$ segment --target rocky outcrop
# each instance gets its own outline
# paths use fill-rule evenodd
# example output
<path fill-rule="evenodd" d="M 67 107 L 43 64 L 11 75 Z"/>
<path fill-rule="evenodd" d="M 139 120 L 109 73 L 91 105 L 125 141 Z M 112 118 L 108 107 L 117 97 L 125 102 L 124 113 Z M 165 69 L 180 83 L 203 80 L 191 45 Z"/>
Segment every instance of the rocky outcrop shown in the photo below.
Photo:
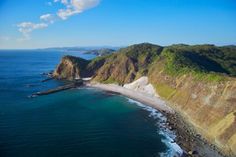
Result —
<path fill-rule="evenodd" d="M 84 76 L 86 76 L 86 66 L 88 65 L 89 61 L 83 59 L 78 57 L 68 56 L 64 56 L 66 57 L 63 57 L 60 63 L 54 71 L 53 73 L 53 77 L 59 79 L 64 79 L 71 80 L 78 79 Z"/>

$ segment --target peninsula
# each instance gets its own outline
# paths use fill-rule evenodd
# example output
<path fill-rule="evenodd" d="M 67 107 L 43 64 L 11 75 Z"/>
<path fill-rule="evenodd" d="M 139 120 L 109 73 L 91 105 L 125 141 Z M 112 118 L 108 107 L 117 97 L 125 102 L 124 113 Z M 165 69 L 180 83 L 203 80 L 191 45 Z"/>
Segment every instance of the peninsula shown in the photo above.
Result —
<path fill-rule="evenodd" d="M 163 112 L 178 115 L 188 127 L 194 130 L 196 136 L 202 139 L 214 147 L 227 156 L 236 156 L 236 61 L 236 46 L 225 46 L 219 47 L 212 45 L 195 45 L 193 46 L 181 44 L 164 47 L 147 43 L 143 43 L 123 48 L 114 53 L 99 57 L 89 61 L 81 58 L 70 56 L 64 56 L 52 75 L 57 79 L 72 80 L 91 77 L 91 81 L 86 85 L 123 94 L 127 96 L 143 102 Z M 172 125 L 178 128 L 183 123 L 175 120 Z M 174 116 L 168 116 L 171 120 Z M 189 147 L 182 143 L 182 146 Z"/>

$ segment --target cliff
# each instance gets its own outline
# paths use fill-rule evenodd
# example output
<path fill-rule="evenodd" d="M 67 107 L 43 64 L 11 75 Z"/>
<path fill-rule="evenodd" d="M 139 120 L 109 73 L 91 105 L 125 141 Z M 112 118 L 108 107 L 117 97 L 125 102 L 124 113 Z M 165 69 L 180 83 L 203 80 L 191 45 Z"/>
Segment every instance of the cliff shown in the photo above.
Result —
<path fill-rule="evenodd" d="M 89 61 L 86 60 L 81 58 L 71 56 L 67 56 L 63 57 L 60 63 L 54 71 L 52 76 L 58 79 L 65 79 L 70 80 L 77 79 L 81 78 L 81 77 L 86 75 L 86 66 L 88 65 Z"/>
<path fill-rule="evenodd" d="M 105 83 L 117 83 L 122 85 L 132 82 L 146 75 L 156 91 L 157 95 L 164 99 L 189 122 L 191 123 L 200 134 L 208 140 L 216 145 L 228 154 L 232 154 L 236 155 L 236 70 L 236 48 L 231 46 L 219 47 L 212 45 L 197 45 L 193 46 L 185 45 L 174 45 L 166 47 L 145 43 L 132 46 L 122 49 L 115 53 L 107 56 L 95 58 L 94 60 L 90 61 L 83 60 L 79 58 L 64 58 L 55 71 L 54 76 L 61 79 L 72 79 L 80 77 L 93 77 L 93 80 Z"/>

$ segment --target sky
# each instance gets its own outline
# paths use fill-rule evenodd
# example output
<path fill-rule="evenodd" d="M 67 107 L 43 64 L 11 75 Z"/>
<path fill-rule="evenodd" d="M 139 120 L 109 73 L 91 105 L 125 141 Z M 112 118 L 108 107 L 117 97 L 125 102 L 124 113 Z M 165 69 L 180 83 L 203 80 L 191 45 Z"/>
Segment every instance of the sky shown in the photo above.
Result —
<path fill-rule="evenodd" d="M 204 44 L 227 45 L 236 44 L 236 0 L 0 0 L 0 49 L 25 49 L 38 48 L 59 47 L 82 46 L 123 46 L 140 43 L 147 42 L 165 46 L 168 45 L 181 43 L 190 44 Z"/>

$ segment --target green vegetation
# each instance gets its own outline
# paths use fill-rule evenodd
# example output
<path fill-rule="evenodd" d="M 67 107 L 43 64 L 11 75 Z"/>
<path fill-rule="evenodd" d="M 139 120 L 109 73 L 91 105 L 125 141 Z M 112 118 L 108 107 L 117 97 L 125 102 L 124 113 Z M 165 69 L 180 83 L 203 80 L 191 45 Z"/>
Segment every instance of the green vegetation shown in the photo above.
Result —
<path fill-rule="evenodd" d="M 86 76 L 93 76 L 100 67 L 103 66 L 103 65 L 105 61 L 108 56 L 104 57 L 106 56 L 101 56 L 103 57 L 97 57 L 89 62 L 89 63 L 86 68 Z"/>
<path fill-rule="evenodd" d="M 99 49 L 89 50 L 83 53 L 86 54 L 93 54 L 97 56 L 103 56 L 111 54 L 115 52 L 115 50 L 107 48 L 103 48 Z"/>
<path fill-rule="evenodd" d="M 168 48 L 164 49 L 161 55 L 162 59 L 166 60 L 165 61 L 164 71 L 168 74 L 175 77 L 181 76 L 185 74 L 190 74 L 192 75 L 194 79 L 198 80 L 211 81 L 216 81 L 216 82 L 224 80 L 224 75 L 222 74 L 228 74 L 227 70 L 222 68 L 221 65 L 202 56 L 198 56 L 198 53 L 194 54 L 194 52 L 185 51 L 185 48 L 184 50 L 179 48 L 177 50 L 174 45 L 175 50 L 171 47 L 172 48 Z"/>
<path fill-rule="evenodd" d="M 86 69 L 87 65 L 88 65 L 89 61 L 84 59 L 72 56 L 64 56 L 61 61 L 61 62 L 57 67 L 53 74 L 55 78 L 59 79 L 63 79 L 72 80 L 79 77 L 84 75 L 85 73 L 86 72 L 82 69 Z"/>
<path fill-rule="evenodd" d="M 110 77 L 116 80 L 117 83 L 122 84 L 126 83 L 131 82 L 135 79 L 139 78 L 139 76 L 147 75 L 149 67 L 151 64 L 153 62 L 158 58 L 163 48 L 159 46 L 145 43 L 144 44 L 134 45 L 127 48 L 122 49 L 114 54 L 110 55 L 106 57 L 106 60 L 101 68 L 97 71 L 97 75 L 95 77 L 96 80 L 102 81 L 109 80 Z"/>
<path fill-rule="evenodd" d="M 224 73 L 232 76 L 236 76 L 236 47 L 232 46 L 217 47 L 213 45 L 196 45 L 192 46 L 184 45 L 175 45 L 167 47 L 167 49 L 177 54 L 179 54 L 190 61 L 189 63 L 193 64 L 194 66 L 203 71 L 207 71 L 208 72 L 210 71 L 220 73 Z"/>
<path fill-rule="evenodd" d="M 148 65 L 157 59 L 163 49 L 164 48 L 160 46 L 147 43 L 143 43 L 143 44 L 134 45 L 127 48 L 122 49 L 121 48 L 120 53 L 122 53 L 131 59 L 133 62 L 137 63 L 137 65 L 140 69 L 144 69 L 147 68 Z"/>
<path fill-rule="evenodd" d="M 83 69 L 85 69 L 88 64 L 90 61 L 83 59 L 79 57 L 76 57 L 68 55 L 69 56 L 64 56 L 63 59 L 66 60 L 70 60 L 72 63 L 73 64 Z"/>
<path fill-rule="evenodd" d="M 160 96 L 166 99 L 169 99 L 174 93 L 175 95 L 176 90 L 173 88 L 172 88 L 169 86 L 165 84 L 161 84 L 160 83 L 156 84 L 155 88 Z"/>
<path fill-rule="evenodd" d="M 160 46 L 147 43 L 144 43 L 131 46 L 121 49 L 117 52 L 104 56 L 96 58 L 90 61 L 85 60 L 80 58 L 69 56 L 64 57 L 69 59 L 77 66 L 81 69 L 83 76 L 93 76 L 95 80 L 99 81 L 112 83 L 116 82 L 120 84 L 131 82 L 140 77 L 145 75 L 149 75 L 153 71 L 155 71 L 155 75 L 153 73 L 152 79 L 156 79 L 155 78 L 156 73 L 163 72 L 169 76 L 173 78 L 177 78 L 186 75 L 190 76 L 196 80 L 205 81 L 210 81 L 216 82 L 225 80 L 226 76 L 236 76 L 236 46 L 231 46 L 217 47 L 213 45 L 197 45 L 191 46 L 182 44 L 165 47 Z"/>
<path fill-rule="evenodd" d="M 117 80 L 112 78 L 113 77 L 109 77 L 107 80 L 103 81 L 102 82 L 102 83 L 109 84 L 116 84 L 117 82 Z"/>

